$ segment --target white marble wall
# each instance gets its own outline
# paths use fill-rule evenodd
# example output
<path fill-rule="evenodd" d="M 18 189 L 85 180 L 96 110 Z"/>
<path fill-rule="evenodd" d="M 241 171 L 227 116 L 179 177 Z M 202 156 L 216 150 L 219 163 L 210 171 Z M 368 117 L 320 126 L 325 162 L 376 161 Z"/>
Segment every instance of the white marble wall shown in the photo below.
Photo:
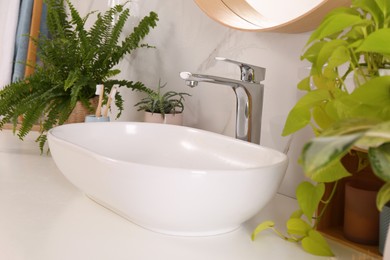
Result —
<path fill-rule="evenodd" d="M 225 27 L 207 17 L 196 5 L 192 0 L 139 0 L 132 2 L 135 18 L 126 26 L 129 33 L 134 23 L 149 12 L 154 11 L 158 13 L 160 20 L 157 27 L 150 33 L 146 40 L 150 45 L 155 45 L 157 49 L 138 49 L 121 63 L 122 77 L 134 80 L 139 80 L 152 87 L 158 84 L 159 79 L 168 83 L 167 88 L 174 90 L 189 92 L 193 97 L 186 99 L 186 107 L 184 117 L 184 125 L 204 129 L 231 136 L 234 136 L 235 98 L 232 90 L 219 85 L 199 84 L 196 88 L 190 89 L 179 76 L 180 71 L 187 71 L 215 75 L 239 79 L 239 69 L 234 65 L 214 61 L 214 57 L 222 56 L 267 68 L 265 84 L 265 91 L 261 139 L 261 144 L 281 150 L 285 148 L 288 138 L 281 138 L 280 133 L 287 113 L 295 103 L 299 94 L 295 87 L 298 81 L 298 70 L 306 65 L 300 59 L 300 55 L 309 34 L 288 34 L 239 31 Z M 295 197 L 295 187 L 303 179 L 303 174 L 296 162 L 303 143 L 311 136 L 310 129 L 299 133 L 294 136 L 289 153 L 290 165 L 284 181 L 279 192 Z M 142 95 L 128 90 L 122 91 L 126 98 L 126 110 L 119 120 L 126 121 L 141 121 L 141 113 L 136 111 L 134 105 Z M 87 10 L 106 9 L 108 0 L 91 0 L 78 2 L 74 0 L 74 4 L 84 14 Z"/>

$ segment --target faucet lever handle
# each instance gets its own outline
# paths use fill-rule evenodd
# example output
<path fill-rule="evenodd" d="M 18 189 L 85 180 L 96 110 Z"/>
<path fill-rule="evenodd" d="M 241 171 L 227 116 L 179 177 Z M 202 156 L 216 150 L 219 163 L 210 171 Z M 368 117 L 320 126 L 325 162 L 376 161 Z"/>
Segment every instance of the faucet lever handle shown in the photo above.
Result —
<path fill-rule="evenodd" d="M 258 83 L 259 83 L 265 79 L 265 68 L 260 67 L 229 59 L 222 57 L 215 57 L 215 59 L 219 61 L 223 61 L 235 64 L 239 66 L 241 71 L 241 80 L 245 82 Z"/>

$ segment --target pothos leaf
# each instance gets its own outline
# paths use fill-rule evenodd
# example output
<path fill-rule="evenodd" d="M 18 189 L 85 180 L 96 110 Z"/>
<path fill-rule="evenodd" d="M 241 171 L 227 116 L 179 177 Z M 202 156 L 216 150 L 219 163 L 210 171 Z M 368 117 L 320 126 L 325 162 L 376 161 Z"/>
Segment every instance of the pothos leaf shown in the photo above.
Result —
<path fill-rule="evenodd" d="M 312 34 L 308 42 L 310 43 L 316 40 L 319 40 L 334 34 L 340 32 L 344 31 L 346 29 L 359 24 L 364 23 L 364 19 L 363 19 L 357 14 L 346 13 L 342 12 L 338 13 L 334 12 L 332 16 L 328 16 L 326 21 L 321 24 Z"/>
<path fill-rule="evenodd" d="M 337 180 L 350 176 L 350 174 L 344 167 L 340 161 L 336 160 L 331 163 L 319 168 L 315 171 L 311 172 L 305 172 L 308 177 L 317 182 L 324 182 L 324 183 L 337 181 Z"/>
<path fill-rule="evenodd" d="M 359 52 L 374 52 L 386 55 L 390 55 L 390 45 L 388 44 L 388 40 L 390 37 L 390 28 L 383 28 L 385 29 L 380 29 L 374 32 L 367 36 L 367 37 L 359 47 L 357 50 Z"/>
<path fill-rule="evenodd" d="M 303 214 L 303 213 L 302 209 L 299 209 L 295 211 L 290 215 L 290 219 L 295 218 L 300 218 Z"/>
<path fill-rule="evenodd" d="M 314 255 L 323 256 L 334 256 L 334 255 L 325 239 L 319 232 L 314 230 L 310 230 L 308 236 L 303 239 L 302 242 L 302 246 L 305 251 Z"/>
<path fill-rule="evenodd" d="M 297 88 L 300 90 L 310 91 L 311 90 L 311 86 L 310 84 L 311 78 L 309 77 L 307 77 L 303 79 L 298 83 Z"/>
<path fill-rule="evenodd" d="M 376 202 L 378 210 L 380 210 L 381 211 L 385 204 L 390 201 L 390 183 L 386 183 L 386 184 L 382 186 L 382 187 L 379 191 L 377 195 Z"/>
<path fill-rule="evenodd" d="M 308 223 L 303 220 L 299 218 L 292 218 L 288 220 L 286 224 L 287 226 L 287 231 L 289 234 L 296 235 L 303 237 L 308 235 L 309 231 L 313 229 L 312 228 Z"/>
<path fill-rule="evenodd" d="M 311 108 L 319 104 L 320 104 L 329 99 L 329 91 L 322 89 L 311 91 L 301 98 L 290 112 L 287 118 L 286 123 L 284 127 L 282 135 L 285 136 L 293 133 L 306 126 L 310 122 L 311 116 Z"/>
<path fill-rule="evenodd" d="M 255 229 L 252 233 L 251 237 L 252 241 L 254 241 L 259 233 L 266 229 L 274 227 L 275 223 L 272 221 L 265 221 L 261 223 L 260 223 Z"/>
<path fill-rule="evenodd" d="M 340 160 L 350 149 L 353 145 L 362 135 L 362 133 L 340 136 L 319 137 L 314 139 L 305 145 L 302 154 L 302 160 L 303 166 L 305 173 L 310 175 L 329 165 L 334 165 L 335 162 Z"/>
<path fill-rule="evenodd" d="M 297 187 L 296 194 L 296 195 L 300 208 L 305 216 L 310 220 L 311 220 L 324 194 L 325 190 L 325 185 L 322 183 L 317 184 L 316 186 L 309 182 L 303 182 Z"/>
<path fill-rule="evenodd" d="M 387 143 L 375 148 L 374 147 L 370 148 L 368 153 L 371 165 L 372 168 L 374 172 L 378 177 L 387 182 L 390 182 L 390 143 Z"/>

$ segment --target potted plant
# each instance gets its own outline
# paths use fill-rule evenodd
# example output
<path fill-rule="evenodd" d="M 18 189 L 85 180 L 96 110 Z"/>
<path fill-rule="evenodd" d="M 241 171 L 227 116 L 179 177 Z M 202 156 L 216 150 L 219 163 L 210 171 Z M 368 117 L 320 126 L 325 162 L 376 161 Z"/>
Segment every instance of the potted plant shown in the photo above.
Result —
<path fill-rule="evenodd" d="M 94 23 L 88 30 L 85 25 L 88 19 L 94 12 L 89 13 L 85 17 L 81 17 L 69 0 L 47 0 L 48 13 L 47 18 L 47 24 L 51 37 L 34 39 L 39 51 L 38 56 L 41 63 L 35 67 L 35 73 L 24 79 L 6 86 L 0 91 L 0 129 L 8 122 L 13 123 L 15 132 L 20 114 L 24 117 L 17 134 L 21 140 L 26 136 L 35 124 L 40 120 L 40 135 L 37 140 L 42 150 L 46 140 L 46 132 L 54 126 L 65 123 L 77 104 L 81 104 L 93 113 L 90 99 L 95 97 L 96 85 L 104 84 L 104 92 L 108 94 L 113 86 L 124 86 L 133 90 L 147 91 L 146 87 L 140 82 L 113 79 L 111 78 L 119 74 L 120 70 L 114 68 L 122 59 L 125 55 L 140 47 L 150 47 L 146 44 L 141 44 L 142 39 L 149 33 L 150 29 L 155 27 L 158 20 L 157 14 L 153 12 L 143 18 L 130 34 L 125 36 L 123 40 L 119 41 L 123 27 L 129 16 L 129 8 L 124 8 L 126 4 L 114 6 L 104 13 L 98 13 Z M 123 100 L 119 91 L 115 97 L 115 103 L 119 109 L 118 118 L 123 108 Z"/>
<path fill-rule="evenodd" d="M 164 123 L 182 125 L 182 113 L 184 110 L 184 104 L 183 104 L 185 96 L 191 96 L 187 93 L 181 92 L 169 91 L 162 93 L 161 89 L 165 87 L 167 83 L 161 85 L 160 80 L 156 92 L 150 89 L 147 93 L 147 97 L 140 99 L 142 100 L 134 105 L 138 107 L 138 111 L 145 111 L 144 120 L 148 122 Z"/>
<path fill-rule="evenodd" d="M 302 244 L 303 250 L 318 255 L 333 255 L 325 239 L 316 229 L 325 211 L 331 200 L 337 185 L 333 185 L 329 198 L 324 198 L 325 184 L 335 183 L 351 175 L 341 162 L 341 158 L 357 145 L 365 145 L 374 172 L 387 183 L 389 181 L 388 170 L 386 175 L 383 170 L 390 168 L 388 158 L 389 154 L 390 88 L 390 77 L 382 72 L 390 67 L 390 2 L 379 0 L 353 0 L 351 6 L 336 9 L 329 13 L 310 37 L 302 57 L 311 63 L 310 75 L 298 84 L 299 89 L 307 92 L 290 111 L 284 127 L 283 135 L 289 135 L 308 125 L 312 127 L 314 132 L 318 137 L 306 145 L 302 152 L 301 161 L 305 174 L 311 181 L 305 181 L 297 187 L 296 193 L 299 209 L 293 213 L 287 223 L 287 236 L 280 234 L 285 239 Z M 386 183 L 378 194 L 378 209 L 388 200 L 389 187 Z M 272 220 L 259 224 L 253 233 L 253 240 L 261 230 L 269 228 L 275 229 Z M 350 75 L 354 80 L 354 87 L 349 86 L 345 83 Z M 322 209 L 319 213 L 317 209 L 321 203 Z"/>

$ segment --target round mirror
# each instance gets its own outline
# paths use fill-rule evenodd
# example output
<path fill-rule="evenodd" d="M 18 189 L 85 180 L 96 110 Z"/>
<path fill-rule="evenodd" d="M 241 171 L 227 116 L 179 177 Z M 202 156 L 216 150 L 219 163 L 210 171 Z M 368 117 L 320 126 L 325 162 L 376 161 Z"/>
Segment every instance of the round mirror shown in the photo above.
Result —
<path fill-rule="evenodd" d="M 264 1 L 255 0 L 194 0 L 201 9 L 211 18 L 227 26 L 237 29 L 259 31 L 268 31 L 294 33 L 306 32 L 315 29 L 326 14 L 331 10 L 337 7 L 344 6 L 349 6 L 352 0 L 302 0 L 298 1 L 284 0 L 262 0 Z"/>

